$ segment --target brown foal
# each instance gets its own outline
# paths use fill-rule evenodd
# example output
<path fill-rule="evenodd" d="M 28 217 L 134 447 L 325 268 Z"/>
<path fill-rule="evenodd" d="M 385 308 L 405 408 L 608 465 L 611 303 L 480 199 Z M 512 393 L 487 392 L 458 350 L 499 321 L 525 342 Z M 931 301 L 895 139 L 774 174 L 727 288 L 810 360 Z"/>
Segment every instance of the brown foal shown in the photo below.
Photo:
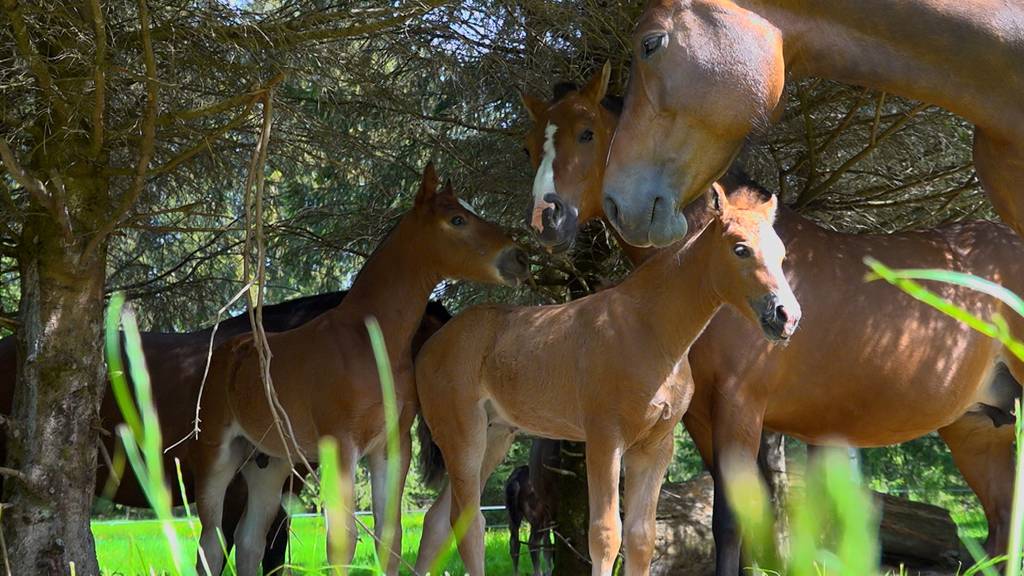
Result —
<path fill-rule="evenodd" d="M 1019 188 L 1024 175 L 1024 10 L 1020 1 L 989 0 L 650 0 L 632 38 L 633 64 L 625 109 L 610 152 L 604 188 L 607 215 L 628 242 L 640 246 L 664 246 L 685 235 L 686 225 L 679 211 L 725 171 L 751 130 L 765 127 L 782 107 L 781 99 L 786 78 L 822 77 L 874 88 L 941 106 L 975 124 L 974 158 L 978 175 L 1004 221 L 1024 234 L 1024 195 Z"/>
<path fill-rule="evenodd" d="M 775 226 L 787 249 L 786 272 L 805 311 L 801 329 L 786 347 L 765 345 L 759 333 L 728 309 L 715 317 L 689 353 L 696 391 L 683 421 L 708 465 L 714 467 L 716 454 L 731 453 L 752 462 L 762 426 L 818 445 L 838 440 L 862 447 L 898 444 L 937 430 L 950 449 L 956 464 L 982 504 L 990 527 L 986 548 L 992 554 L 1006 551 L 1013 486 L 1012 426 L 1007 424 L 1014 397 L 1020 396 L 1024 367 L 998 344 L 881 283 L 863 284 L 863 257 L 871 255 L 897 267 L 954 268 L 999 282 L 1018 293 L 1024 293 L 1024 243 L 1005 226 L 987 222 L 949 225 L 932 231 L 877 235 L 852 235 L 830 232 L 787 209 L 780 209 Z M 567 136 L 553 147 L 555 192 L 564 211 L 578 210 L 581 226 L 589 219 L 605 216 L 600 209 L 601 171 L 570 177 L 558 168 L 585 163 L 607 151 Z M 588 129 L 609 130 L 607 121 L 596 126 L 592 119 L 607 113 L 596 96 L 604 90 L 569 92 L 552 105 L 528 97 L 524 99 L 535 122 L 526 138 L 536 167 L 547 124 L 553 124 L 557 134 Z M 739 560 L 739 537 L 724 498 L 715 505 L 715 532 L 719 574 L 735 576 Z M 1022 319 L 993 300 L 967 291 L 945 288 L 946 297 L 986 317 L 999 310 L 1011 323 L 1011 333 L 1024 334 Z M 567 247 L 571 239 L 559 230 L 542 230 L 540 236 Z M 623 243 L 627 256 L 636 264 L 658 250 L 630 248 Z M 729 193 L 747 186 L 729 173 L 722 182 Z M 608 135 L 594 135 L 594 141 L 608 142 Z M 722 482 L 721 471 L 716 470 L 715 481 Z"/>
<path fill-rule="evenodd" d="M 722 304 L 729 304 L 771 339 L 788 339 L 800 318 L 799 307 L 781 270 L 784 248 L 772 227 L 776 202 L 757 193 L 728 198 L 717 184 L 707 193 L 710 221 L 691 242 L 653 257 L 618 286 L 566 304 L 534 307 L 479 306 L 457 316 L 429 340 L 417 358 L 416 379 L 423 414 L 446 461 L 452 493 L 450 518 L 453 525 L 464 512 L 472 520 L 458 548 L 469 574 L 484 574 L 483 518 L 479 511 L 481 484 L 504 455 L 505 446 L 493 429 L 519 430 L 542 437 L 585 441 L 590 499 L 589 545 L 594 574 L 609 575 L 624 535 L 628 574 L 647 574 L 654 547 L 655 511 L 660 486 L 673 449 L 673 428 L 687 408 L 693 389 L 685 353 Z M 619 472 L 625 463 L 625 530 L 619 519 Z"/>
<path fill-rule="evenodd" d="M 418 409 L 412 370 L 411 343 L 423 309 L 434 287 L 445 277 L 516 285 L 529 274 L 525 256 L 497 225 L 482 220 L 454 195 L 449 181 L 441 192 L 432 165 L 427 166 L 415 203 L 368 260 L 343 303 L 299 328 L 267 336 L 272 354 L 270 370 L 277 397 L 292 426 L 293 435 L 284 439 L 278 433 L 260 374 L 260 367 L 251 335 L 230 340 L 216 349 L 201 410 L 203 428 L 195 447 L 198 511 L 202 523 L 201 550 L 212 572 L 219 575 L 224 559 L 218 539 L 225 488 L 239 468 L 248 486 L 248 503 L 235 537 L 238 574 L 255 575 L 259 567 L 267 526 L 280 506 L 281 488 L 291 472 L 288 454 L 297 448 L 309 461 L 315 461 L 319 438 L 332 435 L 339 443 L 342 478 L 352 483 L 356 464 L 362 455 L 369 455 L 375 509 L 385 510 L 384 476 L 386 468 L 384 410 L 376 367 L 364 322 L 369 317 L 377 317 L 384 335 L 394 373 L 401 439 L 401 473 L 397 481 L 401 495 L 411 453 L 410 424 Z M 353 491 L 343 490 L 344 518 L 327 517 L 329 527 L 352 531 L 345 550 L 330 554 L 332 564 L 342 569 L 350 563 L 355 540 Z M 392 542 L 380 542 L 379 552 L 389 574 L 397 574 L 398 564 L 391 555 L 401 555 L 401 529 L 397 529 Z M 400 516 L 381 519 L 400 527 Z M 252 458 L 258 452 L 268 458 Z"/>

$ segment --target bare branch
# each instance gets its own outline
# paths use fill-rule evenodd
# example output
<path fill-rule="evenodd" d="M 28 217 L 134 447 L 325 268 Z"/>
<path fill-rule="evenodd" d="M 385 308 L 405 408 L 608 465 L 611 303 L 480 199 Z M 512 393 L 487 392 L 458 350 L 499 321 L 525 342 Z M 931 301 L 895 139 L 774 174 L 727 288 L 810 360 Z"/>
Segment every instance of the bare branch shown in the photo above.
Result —
<path fill-rule="evenodd" d="M 52 198 L 42 182 L 25 171 L 18 162 L 13 153 L 7 141 L 0 137 L 0 158 L 13 178 L 17 182 L 42 206 L 52 211 L 54 206 Z"/>

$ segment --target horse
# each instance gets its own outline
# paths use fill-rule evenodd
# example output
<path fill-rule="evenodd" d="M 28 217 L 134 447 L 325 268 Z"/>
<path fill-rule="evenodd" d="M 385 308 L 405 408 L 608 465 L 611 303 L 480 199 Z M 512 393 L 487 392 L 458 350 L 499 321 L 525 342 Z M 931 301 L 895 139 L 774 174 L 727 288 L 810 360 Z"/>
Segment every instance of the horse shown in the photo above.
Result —
<path fill-rule="evenodd" d="M 341 484 L 354 484 L 354 468 L 362 455 L 369 457 L 375 511 L 380 509 L 383 522 L 376 526 L 379 556 L 389 574 L 397 574 L 401 550 L 400 507 L 394 507 L 395 516 L 388 515 L 384 481 L 388 463 L 383 395 L 365 321 L 371 316 L 379 321 L 393 369 L 400 442 L 398 494 L 402 494 L 411 452 L 410 425 L 418 410 L 412 371 L 411 341 L 423 309 L 436 285 L 447 277 L 516 286 L 529 276 L 528 258 L 497 225 L 483 220 L 455 195 L 449 180 L 441 190 L 432 164 L 427 164 L 413 208 L 406 213 L 369 258 L 355 280 L 346 299 L 336 307 L 296 329 L 267 335 L 267 344 L 274 359 L 269 368 L 276 404 L 289 420 L 288 434 L 274 430 L 278 414 L 265 393 L 256 343 L 251 336 L 230 339 L 214 350 L 206 391 L 201 402 L 204 425 L 195 445 L 197 509 L 202 525 L 197 566 L 219 574 L 224 558 L 219 542 L 223 496 L 232 476 L 240 469 L 248 487 L 248 502 L 236 534 L 236 561 L 238 575 L 255 575 L 259 568 L 268 525 L 280 507 L 282 487 L 292 470 L 290 459 L 297 450 L 306 460 L 316 461 L 319 439 L 329 436 L 338 441 Z M 347 519 L 330 507 L 326 513 L 329 530 L 349 530 L 350 536 L 340 550 L 332 545 L 327 552 L 333 565 L 340 567 L 350 564 L 355 538 L 353 490 L 342 488 L 338 496 Z M 385 524 L 399 527 L 387 543 L 382 536 Z"/>
<path fill-rule="evenodd" d="M 465 534 L 457 546 L 469 574 L 484 574 L 483 518 L 479 510 L 481 484 L 504 455 L 502 438 L 518 430 L 541 437 L 585 442 L 590 511 L 589 549 L 594 574 L 610 574 L 624 535 L 626 571 L 631 574 L 648 574 L 654 546 L 656 506 L 659 488 L 673 452 L 673 430 L 688 404 L 693 391 L 686 351 L 721 305 L 732 305 L 768 338 L 785 341 L 795 332 L 801 309 L 782 273 L 783 246 L 772 228 L 777 200 L 758 194 L 728 198 L 717 184 L 708 193 L 708 223 L 692 242 L 652 257 L 617 286 L 565 304 L 527 307 L 477 306 L 457 316 L 429 340 L 419 354 L 415 368 L 422 415 L 444 457 L 449 477 L 451 525 L 467 521 Z M 619 516 L 619 474 L 625 463 L 625 530 Z"/>
<path fill-rule="evenodd" d="M 1024 379 L 1020 363 L 999 345 L 925 305 L 882 284 L 863 284 L 863 257 L 873 255 L 894 266 L 954 268 L 1000 282 L 1016 293 L 1024 293 L 1024 243 L 1004 225 L 987 222 L 948 225 L 932 231 L 874 235 L 851 235 L 828 231 L 788 209 L 780 209 L 775 225 L 788 250 L 784 269 L 805 312 L 799 333 L 784 347 L 763 345 L 758 333 L 727 309 L 714 318 L 689 353 L 696 391 L 683 421 L 715 479 L 714 531 L 719 574 L 735 576 L 739 560 L 739 537 L 725 496 L 723 471 L 716 466 L 719 454 L 736 453 L 750 463 L 763 427 L 815 444 L 829 444 L 839 439 L 856 447 L 891 446 L 937 430 L 949 447 L 955 463 L 982 504 L 990 530 L 985 549 L 993 555 L 1006 550 L 1013 490 L 1012 418 L 1008 413 Z M 586 119 L 600 114 L 603 89 L 570 91 L 551 105 L 532 98 L 524 99 L 535 122 L 527 136 L 537 150 L 550 123 L 558 134 L 572 126 L 587 128 Z M 602 218 L 600 173 L 591 173 L 583 186 L 556 171 L 553 176 L 562 210 L 576 210 L 587 218 Z M 607 152 L 568 138 L 553 144 L 554 167 L 575 165 Z M 965 290 L 943 287 L 941 294 L 985 317 L 1003 309 L 996 301 Z M 728 192 L 757 186 L 734 169 L 721 180 Z M 1005 310 L 1013 334 L 1024 333 L 1021 317 Z M 650 257 L 657 249 L 627 249 L 630 259 Z M 565 233 L 543 230 L 540 239 L 555 238 L 566 246 Z M 594 139 L 606 143 L 611 135 L 594 135 Z M 843 342 L 823 353 L 823 344 Z"/>
<path fill-rule="evenodd" d="M 1020 2 L 933 0 L 842 0 L 810 2 L 799 0 L 650 0 L 631 38 L 632 70 L 623 113 L 609 156 L 604 185 L 605 214 L 628 242 L 638 246 L 664 246 L 684 236 L 687 223 L 679 211 L 725 171 L 752 130 L 766 127 L 784 108 L 782 100 L 786 78 L 820 77 L 861 85 L 937 105 L 975 124 L 973 153 L 977 174 L 1002 219 L 1019 233 L 1024 233 L 1024 196 L 1018 188 L 1024 177 L 1024 21 L 1024 6 Z"/>
<path fill-rule="evenodd" d="M 194 411 L 206 364 L 213 326 L 186 333 L 141 332 L 142 348 L 150 373 L 155 407 L 160 418 L 164 438 L 171 442 L 187 436 L 192 431 Z M 262 321 L 265 331 L 272 332 L 287 330 L 300 325 L 336 306 L 348 291 L 337 291 L 294 299 L 262 308 Z M 115 473 L 106 464 L 97 470 L 96 493 L 124 506 L 149 507 L 149 503 L 131 467 L 124 467 Z M 16 377 L 17 353 L 15 338 L 9 337 L 0 340 L 0 414 L 11 414 Z M 167 486 L 178 486 L 174 459 L 179 459 L 186 494 L 194 495 L 192 463 L 190 455 L 191 442 L 186 441 L 165 453 L 164 468 L 170 475 L 164 480 Z M 287 516 L 282 512 L 274 522 L 264 558 L 265 571 L 269 573 L 285 564 L 288 528 Z M 103 435 L 100 462 L 109 462 L 109 456 L 118 449 L 116 438 L 110 432 L 124 420 L 109 389 L 100 407 L 102 427 L 107 433 Z M 245 483 L 237 480 L 230 485 L 225 499 L 224 518 L 226 549 L 232 549 L 234 530 L 245 507 Z M 417 352 L 424 341 L 452 317 L 440 302 L 430 301 L 412 344 L 413 353 Z M 213 340 L 214 346 L 231 337 L 250 332 L 251 326 L 247 314 L 241 314 L 219 322 Z M 183 504 L 181 490 L 171 489 L 175 506 Z M 6 444 L 0 434 L 0 463 L 6 458 Z"/>
<path fill-rule="evenodd" d="M 550 574 L 550 570 L 544 570 L 543 562 L 546 554 L 549 567 L 553 567 L 553 531 L 557 510 L 557 495 L 555 490 L 553 474 L 550 468 L 559 466 L 558 455 L 561 443 L 557 440 L 537 439 L 531 445 L 530 464 L 515 468 L 505 484 L 506 508 L 509 516 L 510 548 L 514 574 L 519 575 L 520 539 L 520 529 L 524 519 L 530 524 L 530 533 L 528 544 L 534 576 Z"/>

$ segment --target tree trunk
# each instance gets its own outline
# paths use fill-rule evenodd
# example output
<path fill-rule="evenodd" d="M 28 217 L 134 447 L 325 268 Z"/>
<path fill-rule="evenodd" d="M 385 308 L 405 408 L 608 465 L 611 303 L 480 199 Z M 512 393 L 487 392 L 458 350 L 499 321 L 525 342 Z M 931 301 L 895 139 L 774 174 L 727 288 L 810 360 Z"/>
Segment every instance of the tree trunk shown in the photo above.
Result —
<path fill-rule="evenodd" d="M 563 441 L 561 445 L 560 472 L 557 482 L 558 504 L 555 530 L 556 536 L 553 573 L 561 575 L 585 575 L 591 572 L 588 543 L 589 510 L 584 443 Z"/>
<path fill-rule="evenodd" d="M 102 328 L 106 246 L 103 240 L 87 259 L 81 256 L 89 238 L 80 232 L 68 236 L 46 213 L 27 217 L 23 230 L 19 256 L 21 283 L 18 374 L 6 465 L 23 475 L 5 481 L 5 500 L 11 507 L 3 513 L 3 527 L 12 574 L 55 575 L 68 573 L 73 562 L 77 574 L 94 575 L 99 573 L 90 526 L 90 514 L 94 490 L 100 403 L 104 389 L 104 373 Z"/>
<path fill-rule="evenodd" d="M 785 443 L 785 439 L 782 434 L 765 430 L 762 434 L 759 455 L 759 465 L 770 490 L 774 514 L 776 519 L 775 528 L 775 534 L 777 550 L 784 552 L 789 549 L 789 530 L 787 504 L 790 485 L 787 473 Z"/>

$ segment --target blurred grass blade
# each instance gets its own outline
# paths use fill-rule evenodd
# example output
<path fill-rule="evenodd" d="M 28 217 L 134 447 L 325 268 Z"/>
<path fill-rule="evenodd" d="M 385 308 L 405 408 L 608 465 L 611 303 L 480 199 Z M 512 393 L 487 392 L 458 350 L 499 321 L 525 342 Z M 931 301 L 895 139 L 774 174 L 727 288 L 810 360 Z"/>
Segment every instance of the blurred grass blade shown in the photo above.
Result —
<path fill-rule="evenodd" d="M 117 403 L 122 411 L 126 424 L 118 425 L 117 432 L 124 447 L 124 452 L 143 490 L 161 525 L 162 530 L 170 548 L 176 574 L 195 574 L 194 569 L 189 562 L 183 562 L 182 548 L 175 529 L 170 488 L 166 485 L 162 456 L 162 440 L 159 423 L 152 397 L 150 382 L 138 329 L 132 312 L 123 310 L 124 298 L 122 294 L 115 294 L 111 299 L 107 312 L 105 342 L 111 382 Z M 123 322 L 125 350 L 134 387 L 135 399 L 129 390 L 125 380 L 119 326 Z"/>
<path fill-rule="evenodd" d="M 393 560 L 391 555 L 397 555 L 396 561 L 401 561 L 401 550 L 390 550 L 397 530 L 401 530 L 401 526 L 395 526 L 395 521 L 399 516 L 401 501 L 400 479 L 402 458 L 399 433 L 398 413 L 392 368 L 383 335 L 378 322 L 375 317 L 368 317 L 365 322 L 375 358 L 383 400 L 386 434 L 386 505 L 383 529 L 381 531 L 382 549 L 389 551 L 383 558 L 378 558 L 380 571 L 386 572 L 388 564 Z"/>
<path fill-rule="evenodd" d="M 342 478 L 340 467 L 339 451 L 337 442 L 333 437 L 325 436 L 320 440 L 318 462 L 320 473 L 320 482 L 321 500 L 328 520 L 326 525 L 328 544 L 331 552 L 330 557 L 337 558 L 344 557 L 349 547 L 349 532 L 347 522 L 340 526 L 330 525 L 330 519 L 341 519 L 354 512 L 345 508 L 343 490 L 347 490 L 348 478 Z M 347 571 L 345 566 L 335 566 L 332 571 L 344 575 Z"/>

